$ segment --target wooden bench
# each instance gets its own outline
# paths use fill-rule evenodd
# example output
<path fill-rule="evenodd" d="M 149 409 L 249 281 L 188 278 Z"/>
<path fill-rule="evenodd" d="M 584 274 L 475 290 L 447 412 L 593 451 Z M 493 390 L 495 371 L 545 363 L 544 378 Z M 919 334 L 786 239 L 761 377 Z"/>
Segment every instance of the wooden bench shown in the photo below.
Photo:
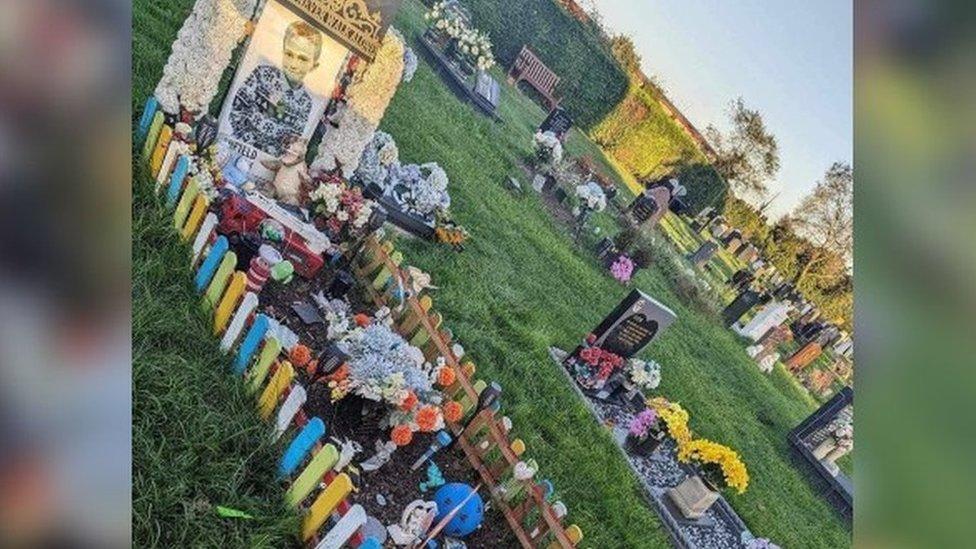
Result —
<path fill-rule="evenodd" d="M 535 89 L 547 100 L 549 111 L 559 104 L 560 100 L 555 98 L 555 89 L 561 78 L 545 65 L 527 46 L 523 47 L 508 73 L 508 82 L 514 86 L 520 81 L 524 81 Z"/>

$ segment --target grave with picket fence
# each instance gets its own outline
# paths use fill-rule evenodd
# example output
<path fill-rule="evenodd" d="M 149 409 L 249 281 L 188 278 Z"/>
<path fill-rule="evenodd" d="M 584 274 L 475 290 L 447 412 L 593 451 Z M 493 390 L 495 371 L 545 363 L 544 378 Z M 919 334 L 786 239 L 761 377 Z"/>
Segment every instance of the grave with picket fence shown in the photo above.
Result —
<path fill-rule="evenodd" d="M 290 438 L 278 465 L 279 478 L 287 485 L 286 504 L 303 517 L 298 537 L 304 545 L 319 547 L 379 547 L 378 541 L 364 536 L 368 502 L 354 502 L 358 471 L 343 456 L 342 449 L 325 441 L 328 424 L 308 411 L 309 388 L 302 385 L 300 372 L 289 360 L 289 349 L 269 332 L 273 320 L 260 309 L 259 289 L 254 287 L 247 272 L 237 269 L 238 259 L 226 236 L 218 233 L 219 216 L 213 200 L 187 172 L 189 155 L 175 155 L 172 128 L 156 116 L 147 127 L 143 156 L 156 183 L 156 190 L 171 212 L 174 232 L 189 248 L 187 264 L 205 310 L 212 315 L 212 336 L 220 338 L 220 351 L 232 357 L 230 369 L 255 397 L 255 406 L 275 439 Z M 551 482 L 517 478 L 514 471 L 528 460 L 525 442 L 512 436 L 512 427 L 491 407 L 479 407 L 479 399 L 492 384 L 476 377 L 477 370 L 472 360 L 460 361 L 452 349 L 453 337 L 428 295 L 405 294 L 401 288 L 406 276 L 401 266 L 403 258 L 390 242 L 368 237 L 352 260 L 352 269 L 373 305 L 393 308 L 395 330 L 421 350 L 429 361 L 441 356 L 457 373 L 456 382 L 443 391 L 447 398 L 462 404 L 462 418 L 446 425 L 468 463 L 521 547 L 573 548 L 584 535 L 577 525 L 565 525 L 566 506 L 554 500 Z"/>

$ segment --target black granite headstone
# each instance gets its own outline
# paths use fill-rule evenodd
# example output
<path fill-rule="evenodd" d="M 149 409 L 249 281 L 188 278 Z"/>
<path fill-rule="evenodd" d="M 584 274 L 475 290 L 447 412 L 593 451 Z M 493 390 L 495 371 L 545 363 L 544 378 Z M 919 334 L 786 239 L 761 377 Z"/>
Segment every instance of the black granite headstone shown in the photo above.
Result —
<path fill-rule="evenodd" d="M 635 355 L 654 339 L 675 320 L 676 316 L 671 310 L 639 290 L 633 290 L 597 327 L 593 333 L 597 338 L 595 344 L 624 358 L 629 358 Z"/>
<path fill-rule="evenodd" d="M 572 120 L 568 113 L 560 107 L 555 107 L 548 115 L 538 129 L 542 132 L 551 131 L 562 141 L 572 126 Z"/>
<path fill-rule="evenodd" d="M 748 289 L 737 296 L 735 300 L 724 309 L 722 313 L 722 317 L 725 325 L 729 327 L 736 323 L 741 317 L 758 304 L 769 301 L 769 295 Z"/>

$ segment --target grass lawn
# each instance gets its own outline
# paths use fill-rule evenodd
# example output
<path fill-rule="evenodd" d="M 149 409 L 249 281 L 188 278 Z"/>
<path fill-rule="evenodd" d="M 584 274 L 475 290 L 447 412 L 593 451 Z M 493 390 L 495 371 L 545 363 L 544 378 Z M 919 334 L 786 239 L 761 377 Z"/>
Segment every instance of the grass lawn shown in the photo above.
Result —
<path fill-rule="evenodd" d="M 531 154 L 531 134 L 544 117 L 544 111 L 502 82 L 501 123 L 493 123 L 457 98 L 423 59 L 414 80 L 400 88 L 381 126 L 396 137 L 403 160 L 439 162 L 451 176 L 452 212 L 473 234 L 466 251 L 460 254 L 423 242 L 401 242 L 407 261 L 431 272 L 438 287 L 434 302 L 459 340 L 463 342 L 485 377 L 499 380 L 505 389 L 504 408 L 541 467 L 542 476 L 553 479 L 559 496 L 570 507 L 570 520 L 581 524 L 591 547 L 661 547 L 667 543 L 654 514 L 642 503 L 624 462 L 613 452 L 609 435 L 594 422 L 545 353 L 549 344 L 570 348 L 629 291 L 604 274 L 590 253 L 575 248 L 565 228 L 553 219 L 530 189 L 522 196 L 511 195 L 500 183 L 511 174 L 524 179 L 519 164 Z M 850 545 L 850 533 L 791 463 L 785 435 L 815 408 L 814 404 L 759 372 L 731 332 L 679 302 L 668 279 L 654 268 L 639 272 L 635 285 L 669 305 L 680 318 L 645 354 L 663 363 L 665 377 L 659 392 L 681 402 L 691 411 L 691 425 L 699 434 L 737 448 L 753 474 L 748 493 L 729 499 L 753 531 L 791 547 L 837 547 Z M 410 0 L 402 6 L 397 25 L 411 38 L 421 26 L 422 6 Z"/>
<path fill-rule="evenodd" d="M 242 385 L 229 374 L 230 359 L 220 354 L 207 319 L 198 306 L 199 298 L 192 288 L 187 249 L 180 245 L 167 210 L 155 202 L 148 179 L 136 178 L 133 188 L 133 426 L 132 529 L 136 547 L 281 547 L 291 544 L 298 529 L 298 517 L 284 508 L 274 468 L 279 451 L 269 443 L 269 427 L 258 418 L 252 399 L 243 394 Z M 214 508 L 217 504 L 242 510 L 256 517 L 252 520 L 218 518 Z"/>
<path fill-rule="evenodd" d="M 569 521 L 583 527 L 586 547 L 666 547 L 671 545 L 655 514 L 644 503 L 636 480 L 614 449 L 608 432 L 595 422 L 546 354 L 549 344 L 570 348 L 629 291 L 606 275 L 589 252 L 576 248 L 565 227 L 552 218 L 532 190 L 519 164 L 532 153 L 531 135 L 545 113 L 506 84 L 500 70 L 502 123 L 493 123 L 456 97 L 416 49 L 422 61 L 413 81 L 401 87 L 381 126 L 396 137 L 404 161 L 438 161 L 450 175 L 453 214 L 473 235 L 463 254 L 419 240 L 400 242 L 408 262 L 433 273 L 436 307 L 486 379 L 496 379 L 504 386 L 503 409 L 541 466 L 540 477 L 553 480 L 557 494 L 569 507 Z M 134 330 L 135 420 L 144 426 L 134 428 L 134 530 L 140 545 L 203 546 L 281 545 L 283 537 L 294 530 L 278 506 L 280 499 L 272 479 L 273 449 L 259 443 L 265 430 L 229 376 L 213 341 L 196 337 L 208 331 L 190 286 L 181 250 L 154 201 L 137 191 L 134 206 Z M 658 392 L 682 403 L 691 413 L 691 427 L 700 435 L 729 445 L 741 453 L 753 476 L 748 493 L 729 499 L 752 530 L 787 547 L 840 547 L 850 545 L 850 532 L 791 464 L 785 434 L 813 410 L 814 405 L 756 368 L 732 333 L 680 302 L 663 272 L 655 268 L 640 271 L 634 285 L 669 305 L 680 318 L 644 355 L 662 362 L 664 380 Z M 134 105 L 141 105 L 159 77 L 170 44 L 191 2 L 182 0 L 165 5 L 137 0 L 134 11 Z M 422 6 L 415 0 L 406 0 L 396 23 L 412 42 L 422 23 Z M 260 518 L 251 522 L 221 521 L 204 504 L 243 508 Z M 575 132 L 568 145 L 569 154 L 588 154 L 612 167 L 583 135 Z M 501 186 L 507 176 L 519 177 L 526 193 L 515 197 Z M 608 223 L 606 213 L 596 218 L 598 226 Z M 618 175 L 618 184 L 628 185 L 628 178 Z"/>
<path fill-rule="evenodd" d="M 133 319 L 133 426 L 132 531 L 134 545 L 141 547 L 280 547 L 293 545 L 298 528 L 298 516 L 281 505 L 283 494 L 275 477 L 275 466 L 281 450 L 269 444 L 269 427 L 258 418 L 252 398 L 245 396 L 241 385 L 229 373 L 230 359 L 220 354 L 208 320 L 199 308 L 199 297 L 192 288 L 187 249 L 173 231 L 171 213 L 156 201 L 149 178 L 136 168 L 133 179 Z M 144 99 L 152 92 L 177 31 L 193 3 L 189 0 L 161 4 L 145 0 L 137 0 L 134 7 L 133 36 L 133 114 L 139 116 Z M 256 518 L 249 520 L 219 518 L 214 507 L 219 505 L 241 510 Z"/>

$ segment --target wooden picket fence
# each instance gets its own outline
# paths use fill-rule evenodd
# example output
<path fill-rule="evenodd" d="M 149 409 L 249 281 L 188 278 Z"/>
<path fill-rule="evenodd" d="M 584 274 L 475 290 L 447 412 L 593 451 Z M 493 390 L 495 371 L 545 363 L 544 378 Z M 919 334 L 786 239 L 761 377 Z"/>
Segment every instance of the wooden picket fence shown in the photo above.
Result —
<path fill-rule="evenodd" d="M 220 337 L 220 351 L 233 356 L 232 371 L 247 385 L 261 418 L 272 423 L 274 439 L 293 434 L 278 466 L 279 478 L 288 485 L 285 503 L 302 515 L 301 540 L 317 549 L 348 547 L 379 548 L 377 540 L 364 540 L 360 530 L 367 520 L 365 509 L 348 501 L 353 488 L 351 477 L 339 469 L 340 449 L 323 442 L 326 426 L 320 418 L 311 418 L 303 411 L 307 390 L 298 382 L 286 348 L 269 332 L 271 319 L 257 312 L 258 296 L 247 290 L 247 273 L 236 270 L 237 258 L 225 237 L 216 234 L 217 216 L 208 212 L 210 200 L 188 173 L 189 157 L 175 155 L 171 129 L 162 123 L 161 112 L 151 119 L 145 118 L 139 130 L 147 139 L 142 153 L 156 181 L 157 194 L 166 189 L 167 204 L 173 208 L 173 227 L 183 242 L 192 243 L 188 265 L 193 272 L 195 289 L 202 295 L 202 307 L 213 315 L 212 335 Z M 503 495 L 497 488 L 503 483 L 512 484 L 512 469 L 527 449 L 521 440 L 510 441 L 502 423 L 490 409 L 476 411 L 479 394 L 488 385 L 481 381 L 470 382 L 475 370 L 474 363 L 459 364 L 451 349 L 451 332 L 441 328 L 442 318 L 431 310 L 431 297 L 408 296 L 404 301 L 406 307 L 396 314 L 398 331 L 432 360 L 442 355 L 458 374 L 456 383 L 446 390 L 447 397 L 460 403 L 466 417 L 476 414 L 463 432 L 460 423 L 449 425 L 466 456 L 490 490 L 496 508 L 501 511 L 523 548 L 571 549 L 583 536 L 578 526 L 563 527 L 561 517 L 545 499 L 545 487 L 530 480 Z M 366 280 L 369 293 L 377 305 L 393 304 L 394 278 L 402 279 L 398 254 L 391 254 L 392 246 L 369 239 L 358 257 L 355 272 Z M 523 491 L 528 495 L 516 502 Z"/>
<path fill-rule="evenodd" d="M 433 302 L 429 295 L 412 295 L 404 291 L 409 281 L 404 271 L 400 267 L 403 258 L 401 253 L 394 250 L 392 243 L 370 238 L 361 250 L 354 267 L 355 274 L 360 278 L 377 306 L 386 306 L 393 310 L 396 330 L 409 341 L 422 349 L 426 358 L 431 361 L 441 356 L 458 373 L 455 385 L 446 389 L 446 394 L 462 403 L 465 415 L 458 424 L 449 425 L 469 461 L 489 488 L 494 505 L 504 516 L 521 545 L 526 548 L 548 547 L 573 548 L 582 538 L 582 530 L 576 525 L 564 527 L 560 516 L 545 498 L 545 486 L 530 479 L 514 495 L 524 496 L 521 502 L 515 503 L 513 494 L 502 494 L 497 487 L 510 480 L 515 464 L 521 461 L 526 448 L 520 439 L 510 440 L 501 421 L 490 408 L 479 411 L 462 432 L 461 426 L 474 410 L 480 393 L 488 384 L 481 380 L 472 380 L 476 372 L 475 364 L 469 361 L 460 364 L 452 349 L 452 332 L 443 326 L 443 315 L 432 310 Z"/>

